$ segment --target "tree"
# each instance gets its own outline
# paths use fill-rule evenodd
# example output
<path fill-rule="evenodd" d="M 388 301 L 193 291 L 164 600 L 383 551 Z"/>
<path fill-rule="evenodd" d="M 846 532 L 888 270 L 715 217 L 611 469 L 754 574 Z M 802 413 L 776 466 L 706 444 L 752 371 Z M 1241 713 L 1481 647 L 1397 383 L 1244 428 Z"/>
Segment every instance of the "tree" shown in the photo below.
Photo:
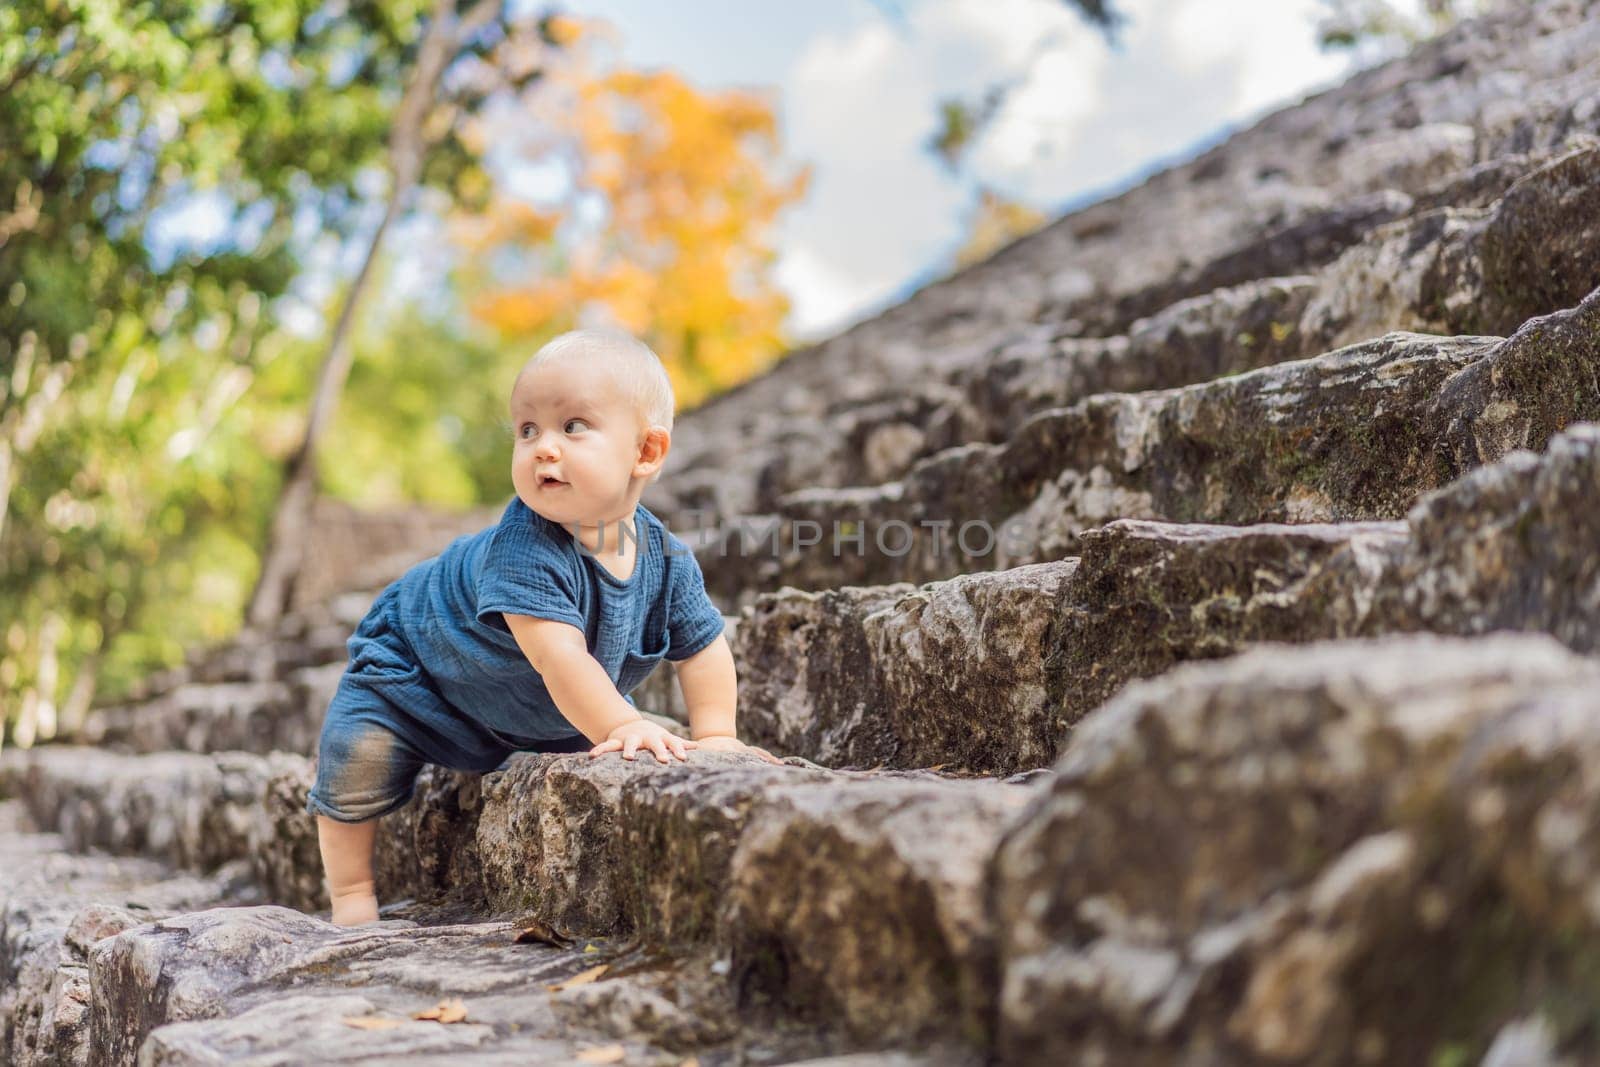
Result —
<path fill-rule="evenodd" d="M 420 0 L 257 0 L 203 4 L 109 0 L 17 0 L 0 13 L 0 236 L 0 600 L 7 608 L 0 658 L 0 704 L 24 734 L 48 735 L 60 700 L 88 701 L 80 671 L 175 590 L 161 586 L 163 552 L 222 509 L 239 508 L 235 483 L 213 466 L 209 446 L 231 429 L 227 419 L 279 351 L 273 302 L 291 289 L 305 246 L 295 228 L 347 238 L 369 225 L 363 182 L 389 153 L 388 123 L 419 53 L 426 9 Z M 484 97 L 485 58 L 540 29 L 537 21 L 512 23 L 501 14 L 461 48 L 437 116 L 473 110 Z M 482 195 L 486 177 L 449 121 L 420 165 L 419 181 L 462 203 Z M 175 215 L 202 199 L 221 217 L 220 234 L 205 243 L 179 242 L 163 236 Z M 523 83 L 537 71 L 511 70 Z"/>
<path fill-rule="evenodd" d="M 456 0 L 435 0 L 401 99 L 388 132 L 389 186 L 380 220 L 370 236 L 360 268 L 345 297 L 320 368 L 302 441 L 290 458 L 256 587 L 246 612 L 249 624 L 266 627 L 282 615 L 289 603 L 294 577 L 302 566 L 316 484 L 316 451 L 339 399 L 350 368 L 352 328 L 385 237 L 415 185 L 434 143 L 453 128 L 458 108 L 439 91 L 447 68 L 471 48 L 480 30 L 501 16 L 502 0 L 470 0 L 470 7 L 458 12 Z"/>
<path fill-rule="evenodd" d="M 537 203 L 501 196 L 486 212 L 461 220 L 459 239 L 470 253 L 462 277 L 476 315 L 506 336 L 538 340 L 598 314 L 643 337 L 662 356 L 682 406 L 690 406 L 768 366 L 785 347 L 781 329 L 789 304 L 770 278 L 775 254 L 766 234 L 779 211 L 803 194 L 809 173 L 782 163 L 774 113 L 768 101 L 750 91 L 699 92 L 669 71 L 644 72 L 608 66 L 594 46 L 572 48 L 499 127 L 486 124 L 481 136 L 513 144 L 522 163 L 557 169 L 564 175 L 559 191 Z"/>
<path fill-rule="evenodd" d="M 321 493 L 364 507 L 392 507 L 414 502 L 444 509 L 464 509 L 506 500 L 511 491 L 509 463 L 511 435 L 504 390 L 528 354 L 513 345 L 497 343 L 452 308 L 435 310 L 406 306 L 384 317 L 365 316 L 341 406 L 319 451 L 318 478 Z"/>

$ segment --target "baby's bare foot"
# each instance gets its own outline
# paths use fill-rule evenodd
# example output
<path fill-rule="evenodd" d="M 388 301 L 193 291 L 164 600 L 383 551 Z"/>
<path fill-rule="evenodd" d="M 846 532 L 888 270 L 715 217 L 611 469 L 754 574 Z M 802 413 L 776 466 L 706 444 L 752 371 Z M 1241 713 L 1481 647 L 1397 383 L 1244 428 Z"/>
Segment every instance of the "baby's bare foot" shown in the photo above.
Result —
<path fill-rule="evenodd" d="M 361 925 L 378 921 L 378 905 L 375 897 L 370 896 L 363 899 L 338 901 L 333 904 L 331 920 L 335 925 L 348 926 Z"/>
<path fill-rule="evenodd" d="M 353 888 L 347 891 L 331 893 L 331 920 L 335 925 L 350 926 L 376 922 L 378 918 L 378 904 L 370 882 L 364 888 Z"/>

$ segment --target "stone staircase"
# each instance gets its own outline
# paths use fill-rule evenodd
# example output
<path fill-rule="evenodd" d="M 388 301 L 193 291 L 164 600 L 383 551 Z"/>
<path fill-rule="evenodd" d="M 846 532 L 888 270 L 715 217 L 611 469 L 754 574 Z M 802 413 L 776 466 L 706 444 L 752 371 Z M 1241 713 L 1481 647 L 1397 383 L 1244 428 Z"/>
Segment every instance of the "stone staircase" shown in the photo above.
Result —
<path fill-rule="evenodd" d="M 1263 122 L 1127 194 L 1077 213 L 679 420 L 672 469 L 645 502 L 698 549 L 709 587 L 723 604 L 739 670 L 741 734 L 786 763 L 705 752 L 682 764 L 522 754 L 485 776 L 426 769 L 409 806 L 383 821 L 377 853 L 384 922 L 350 931 L 327 924 L 313 822 L 303 812 L 318 726 L 372 587 L 302 604 L 274 630 L 203 652 L 120 705 L 94 709 L 79 738 L 0 757 L 0 1049 L 13 1064 L 391 1063 L 888 1064 L 1550 1064 L 1600 1061 L 1594 957 L 1600 949 L 1600 239 L 1600 3 L 1550 0 L 1472 24 Z M 669 670 L 633 694 L 647 714 L 684 718 Z M 759 519 L 778 536 L 777 553 L 729 551 Z M 891 519 L 924 536 L 903 553 L 874 536 Z M 962 528 L 1020 533 L 976 551 Z M 413 1016 L 459 999 L 466 1016 L 450 1022 Z M 861 540 L 832 552 L 834 524 Z"/>

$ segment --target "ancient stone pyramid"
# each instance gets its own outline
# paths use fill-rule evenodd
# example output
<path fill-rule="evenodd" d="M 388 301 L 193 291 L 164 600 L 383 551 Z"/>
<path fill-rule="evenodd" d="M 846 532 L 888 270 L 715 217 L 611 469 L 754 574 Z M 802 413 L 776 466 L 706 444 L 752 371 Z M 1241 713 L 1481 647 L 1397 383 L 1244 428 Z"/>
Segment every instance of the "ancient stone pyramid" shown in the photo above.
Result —
<path fill-rule="evenodd" d="M 197 660 L 129 706 L 98 709 L 80 743 L 3 754 L 0 1011 L 7 1062 L 108 1064 L 482 1062 L 1041 1064 L 1526 1064 L 1600 1062 L 1600 425 L 1600 303 L 1600 1 L 1548 0 L 1476 22 L 1259 123 L 1197 159 L 1077 213 L 680 420 L 671 468 L 645 502 L 698 549 L 709 584 L 732 618 L 746 738 L 795 757 L 786 767 L 708 753 L 686 765 L 527 755 L 481 777 L 431 771 L 379 843 L 384 900 L 410 898 L 377 927 L 343 931 L 307 914 L 324 907 L 313 825 L 301 812 L 318 722 L 372 590 L 339 596 Z M 665 670 L 637 697 L 642 708 L 679 715 Z M 468 1007 L 464 1022 L 413 1021 L 410 1014 L 452 996 Z M 513 939 L 538 927 L 562 944 Z"/>

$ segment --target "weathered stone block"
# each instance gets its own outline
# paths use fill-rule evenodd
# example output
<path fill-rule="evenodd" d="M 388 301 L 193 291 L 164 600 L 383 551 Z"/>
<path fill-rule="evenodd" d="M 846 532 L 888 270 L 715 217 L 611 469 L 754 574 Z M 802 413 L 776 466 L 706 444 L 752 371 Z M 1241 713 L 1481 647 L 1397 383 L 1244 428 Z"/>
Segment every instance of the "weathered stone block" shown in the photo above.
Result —
<path fill-rule="evenodd" d="M 907 779 L 846 780 L 772 788 L 753 812 L 733 861 L 723 937 L 732 954 L 734 973 L 746 998 L 766 995 L 793 1011 L 839 1019 L 855 1039 L 874 1044 L 918 1042 L 942 1036 L 984 1042 L 986 1006 L 994 991 L 989 966 L 993 933 L 984 902 L 985 863 L 1006 825 L 1022 811 L 1035 789 L 996 783 Z"/>
<path fill-rule="evenodd" d="M 1130 686 L 1080 725 L 1050 784 L 996 852 L 992 896 L 1001 960 L 999 1055 L 1003 1062 L 1089 1061 L 1137 1064 L 1199 1059 L 1235 1063 L 1424 1063 L 1445 1055 L 1477 1058 L 1501 1029 L 1531 1012 L 1550 1022 L 1561 1039 L 1594 1040 L 1568 1008 L 1597 995 L 1589 959 L 1600 946 L 1600 928 L 1588 903 L 1600 884 L 1600 792 L 1600 668 L 1545 638 L 1509 635 L 1473 640 L 1420 637 L 1259 648 L 1227 661 L 1187 665 Z"/>

